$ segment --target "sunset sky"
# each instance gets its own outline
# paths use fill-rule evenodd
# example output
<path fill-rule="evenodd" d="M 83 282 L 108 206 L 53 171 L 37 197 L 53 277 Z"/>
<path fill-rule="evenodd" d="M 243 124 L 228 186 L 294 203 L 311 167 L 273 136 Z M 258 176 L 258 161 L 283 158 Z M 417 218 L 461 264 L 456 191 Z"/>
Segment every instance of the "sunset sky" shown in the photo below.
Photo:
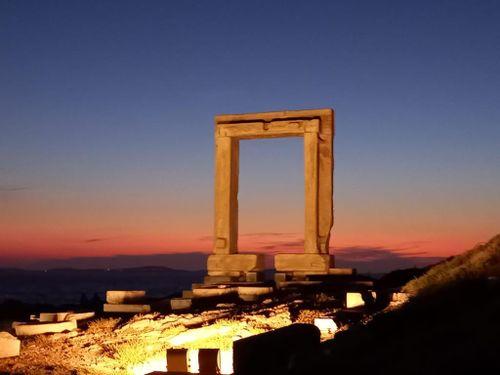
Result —
<path fill-rule="evenodd" d="M 210 252 L 213 221 L 213 118 L 214 114 L 331 107 L 336 111 L 334 220 L 331 247 L 341 258 L 368 262 L 386 257 L 408 258 L 415 264 L 462 252 L 500 232 L 500 2 L 496 1 L 97 1 L 4 1 L 0 5 L 0 266 L 22 265 L 39 259 L 203 251 Z M 240 249 L 247 251 L 284 252 L 300 250 L 303 236 L 303 168 L 302 139 L 242 141 L 240 175 Z"/>

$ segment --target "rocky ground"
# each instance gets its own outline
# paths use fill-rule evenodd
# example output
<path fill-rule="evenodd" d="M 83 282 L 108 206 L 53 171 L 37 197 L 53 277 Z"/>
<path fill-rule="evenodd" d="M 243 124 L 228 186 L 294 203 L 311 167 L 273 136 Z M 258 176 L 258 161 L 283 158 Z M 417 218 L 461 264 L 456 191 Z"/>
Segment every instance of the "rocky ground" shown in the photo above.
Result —
<path fill-rule="evenodd" d="M 165 358 L 165 348 L 178 347 L 186 347 L 190 348 L 207 347 L 223 348 L 231 346 L 233 340 L 286 326 L 296 322 L 313 322 L 314 318 L 322 316 L 334 316 L 343 331 L 354 322 L 371 316 L 360 312 L 345 312 L 340 307 L 339 301 L 324 294 L 312 294 L 298 300 L 298 295 L 291 295 L 286 300 L 269 298 L 257 304 L 244 305 L 234 304 L 221 304 L 211 310 L 179 314 L 155 314 L 137 315 L 130 318 L 120 317 L 102 317 L 79 325 L 79 329 L 73 332 L 41 335 L 22 339 L 22 348 L 20 357 L 0 360 L 0 372 L 12 374 L 130 374 L 147 372 L 149 365 L 152 369 Z"/>

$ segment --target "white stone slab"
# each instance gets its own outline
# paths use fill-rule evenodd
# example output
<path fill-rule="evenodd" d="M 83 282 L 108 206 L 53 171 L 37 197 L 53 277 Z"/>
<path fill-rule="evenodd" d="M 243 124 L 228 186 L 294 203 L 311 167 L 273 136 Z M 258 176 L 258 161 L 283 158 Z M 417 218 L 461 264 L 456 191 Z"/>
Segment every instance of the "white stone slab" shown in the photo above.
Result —
<path fill-rule="evenodd" d="M 362 297 L 362 294 L 357 292 L 347 292 L 346 297 L 346 307 L 349 308 L 353 308 L 362 306 L 366 305 Z"/>
<path fill-rule="evenodd" d="M 238 289 L 235 287 L 226 287 L 222 288 L 214 287 L 212 288 L 197 288 L 193 289 L 193 297 L 196 298 L 211 297 L 222 296 L 234 293 L 237 293 Z"/>
<path fill-rule="evenodd" d="M 67 321 L 54 323 L 31 323 L 21 324 L 14 327 L 17 336 L 27 336 L 48 333 L 55 333 L 67 331 L 71 331 L 77 329 L 77 324 L 76 320 Z"/>
<path fill-rule="evenodd" d="M 21 344 L 20 340 L 13 336 L 7 332 L 0 332 L 0 358 L 5 358 L 17 356 L 20 354 L 20 344 Z"/>

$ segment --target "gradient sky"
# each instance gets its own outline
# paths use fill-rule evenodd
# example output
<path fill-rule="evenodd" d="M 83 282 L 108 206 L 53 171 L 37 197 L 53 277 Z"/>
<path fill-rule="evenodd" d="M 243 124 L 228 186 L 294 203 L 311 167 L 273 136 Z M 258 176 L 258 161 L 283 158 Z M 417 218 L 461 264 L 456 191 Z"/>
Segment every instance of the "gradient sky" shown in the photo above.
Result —
<path fill-rule="evenodd" d="M 335 169 L 335 221 L 332 244 L 340 253 L 353 249 L 381 249 L 406 256 L 436 257 L 456 254 L 500 232 L 500 1 L 293 1 L 44 1 L 2 0 L 0 8 L 0 265 L 26 259 L 210 251 L 213 208 L 213 119 L 214 114 L 329 107 L 336 110 Z M 301 139 L 246 141 L 241 145 L 240 249 L 277 252 L 301 249 L 303 218 L 303 168 Z"/>

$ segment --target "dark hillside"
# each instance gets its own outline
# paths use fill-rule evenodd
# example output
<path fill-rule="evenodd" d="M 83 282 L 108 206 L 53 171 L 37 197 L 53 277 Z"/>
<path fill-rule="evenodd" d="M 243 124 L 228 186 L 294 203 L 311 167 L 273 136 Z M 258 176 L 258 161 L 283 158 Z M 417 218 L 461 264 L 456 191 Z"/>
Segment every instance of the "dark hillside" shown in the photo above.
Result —
<path fill-rule="evenodd" d="M 356 327 L 338 335 L 332 340 L 324 343 L 322 352 L 314 358 L 309 358 L 295 374 L 328 374 L 332 373 L 402 375 L 415 374 L 459 374 L 492 373 L 500 373 L 500 363 L 498 356 L 500 349 L 499 339 L 500 335 L 500 282 L 482 280 L 465 282 L 424 297 L 418 297 L 398 310 L 378 315 L 368 325 Z"/>
<path fill-rule="evenodd" d="M 353 327 L 336 335 L 334 339 L 323 343 L 321 352 L 300 361 L 290 373 L 296 375 L 346 373 L 353 374 L 416 375 L 500 373 L 500 283 L 498 276 L 500 269 L 500 234 L 488 242 L 452 259 L 434 266 L 423 275 L 407 284 L 404 290 L 411 291 L 414 297 L 402 307 L 377 315 L 367 324 Z"/>
<path fill-rule="evenodd" d="M 500 277 L 500 233 L 486 243 L 478 245 L 472 249 L 464 253 L 454 257 L 431 268 L 422 276 L 408 283 L 403 289 L 406 292 L 411 294 L 428 293 L 440 288 L 446 287 L 464 280 L 471 280 L 492 277 Z"/>

